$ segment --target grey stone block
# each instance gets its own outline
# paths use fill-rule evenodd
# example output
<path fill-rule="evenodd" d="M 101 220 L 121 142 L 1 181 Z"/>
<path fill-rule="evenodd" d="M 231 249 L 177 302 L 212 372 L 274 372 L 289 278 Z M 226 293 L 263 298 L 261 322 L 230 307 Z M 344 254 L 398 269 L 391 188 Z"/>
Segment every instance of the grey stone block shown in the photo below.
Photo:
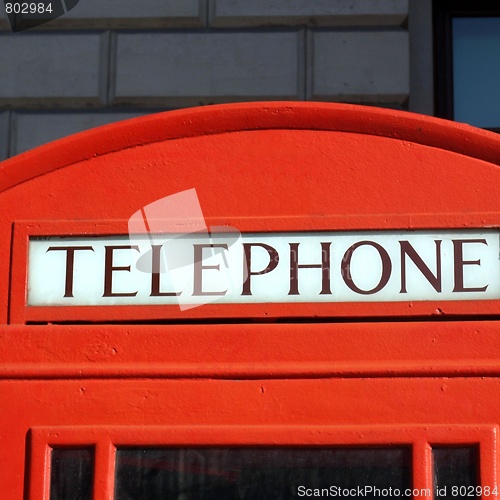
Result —
<path fill-rule="evenodd" d="M 5 159 L 9 156 L 10 124 L 10 112 L 1 112 L 0 115 L 0 161 Z"/>
<path fill-rule="evenodd" d="M 310 97 L 314 99 L 376 104 L 381 103 L 401 103 L 408 99 L 409 93 L 409 39 L 407 31 L 361 31 L 315 32 L 313 36 L 313 56 L 312 82 L 310 82 Z"/>
<path fill-rule="evenodd" d="M 215 0 L 211 5 L 210 22 L 211 26 L 251 26 L 284 25 L 335 26 L 359 26 L 364 25 L 399 26 L 406 20 L 408 13 L 408 0 L 260 0 Z"/>
<path fill-rule="evenodd" d="M 143 111 L 131 112 L 118 112 L 49 112 L 45 113 L 23 112 L 15 114 L 15 131 L 13 139 L 12 154 L 18 154 L 57 139 L 98 126 L 147 114 Z"/>
<path fill-rule="evenodd" d="M 197 27 L 205 25 L 206 15 L 206 0 L 80 0 L 77 6 L 63 16 L 40 27 L 43 28 L 54 29 L 61 28 L 65 29 L 82 28 L 90 29 L 125 28 L 137 28 L 154 29 L 174 27 Z"/>
<path fill-rule="evenodd" d="M 0 34 L 0 75 L 0 106 L 46 106 L 101 105 L 104 99 L 105 87 L 105 77 L 101 63 L 107 54 L 107 35 L 100 33 L 92 32 L 84 34 L 78 33 L 65 34 L 61 33 L 41 33 L 26 32 L 19 34 Z"/>
<path fill-rule="evenodd" d="M 201 33 L 138 33 L 117 35 L 117 60 L 114 102 L 120 104 L 155 103 L 159 105 L 186 106 L 209 103 L 272 98 L 297 99 L 301 91 L 301 81 L 298 51 L 301 38 L 297 32 L 267 32 L 249 33 L 223 32 Z"/>

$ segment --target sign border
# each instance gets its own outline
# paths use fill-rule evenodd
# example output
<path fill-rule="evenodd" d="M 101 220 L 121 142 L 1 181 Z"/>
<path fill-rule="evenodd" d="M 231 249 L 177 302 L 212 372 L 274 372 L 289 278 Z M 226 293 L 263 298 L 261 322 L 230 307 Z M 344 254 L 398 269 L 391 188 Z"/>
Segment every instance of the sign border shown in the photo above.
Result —
<path fill-rule="evenodd" d="M 13 228 L 12 261 L 9 300 L 9 324 L 70 323 L 107 323 L 128 322 L 141 323 L 154 321 L 173 322 L 188 322 L 206 320 L 238 320 L 271 321 L 275 320 L 318 321 L 327 319 L 341 321 L 372 318 L 435 319 L 455 319 L 470 316 L 500 316 L 500 300 L 368 302 L 327 302 L 224 304 L 211 303 L 182 312 L 178 305 L 56 306 L 27 306 L 28 245 L 30 237 L 43 236 L 115 236 L 128 234 L 127 220 L 106 221 L 60 221 L 16 222 Z M 206 219 L 209 226 L 233 226 L 243 233 L 248 232 L 343 231 L 378 231 L 439 230 L 494 229 L 499 227 L 500 213 L 471 213 L 464 225 L 463 214 L 441 214 L 424 214 L 384 216 L 328 216 L 324 217 L 214 218 Z"/>

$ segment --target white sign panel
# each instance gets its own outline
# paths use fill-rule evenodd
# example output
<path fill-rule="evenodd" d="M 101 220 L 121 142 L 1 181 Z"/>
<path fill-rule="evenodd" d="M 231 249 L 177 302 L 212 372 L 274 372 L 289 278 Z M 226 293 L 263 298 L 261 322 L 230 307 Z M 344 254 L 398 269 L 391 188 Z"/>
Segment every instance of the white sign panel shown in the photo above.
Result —
<path fill-rule="evenodd" d="M 460 231 L 280 233 L 260 233 L 244 234 L 232 239 L 227 235 L 195 238 L 191 235 L 177 238 L 173 235 L 82 237 L 32 237 L 29 242 L 27 302 L 29 306 L 132 305 L 184 304 L 192 307 L 205 303 L 327 302 L 473 300 L 498 299 L 500 295 L 499 231 L 495 230 Z"/>

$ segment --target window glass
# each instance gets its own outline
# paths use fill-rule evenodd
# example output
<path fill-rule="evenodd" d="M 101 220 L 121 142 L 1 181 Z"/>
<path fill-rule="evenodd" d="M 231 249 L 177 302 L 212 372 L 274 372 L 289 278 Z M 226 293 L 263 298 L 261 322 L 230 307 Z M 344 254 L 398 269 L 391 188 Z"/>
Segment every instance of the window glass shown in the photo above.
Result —
<path fill-rule="evenodd" d="M 363 488 L 365 498 L 379 498 L 374 489 L 395 488 L 400 489 L 411 488 L 411 454 L 408 448 L 338 448 L 331 449 L 283 448 L 276 449 L 262 448 L 220 448 L 148 449 L 124 448 L 117 450 L 116 469 L 115 500 L 154 500 L 162 498 L 198 500 L 243 499 L 247 500 L 282 499 L 311 496 L 307 490 L 324 489 L 341 488 Z M 372 491 L 364 489 L 372 486 Z"/>
<path fill-rule="evenodd" d="M 500 128 L 500 65 L 500 17 L 452 17 L 453 74 L 453 94 L 454 120 L 485 128 Z"/>
<path fill-rule="evenodd" d="M 50 500 L 92 500 L 92 495 L 93 471 L 94 467 L 94 452 L 93 448 L 57 448 L 52 450 L 51 455 L 50 494 Z"/>
<path fill-rule="evenodd" d="M 476 497 L 474 487 L 479 485 L 478 476 L 478 449 L 475 447 L 456 447 L 452 448 L 436 447 L 433 451 L 434 472 L 436 497 L 440 500 L 447 500 Z"/>

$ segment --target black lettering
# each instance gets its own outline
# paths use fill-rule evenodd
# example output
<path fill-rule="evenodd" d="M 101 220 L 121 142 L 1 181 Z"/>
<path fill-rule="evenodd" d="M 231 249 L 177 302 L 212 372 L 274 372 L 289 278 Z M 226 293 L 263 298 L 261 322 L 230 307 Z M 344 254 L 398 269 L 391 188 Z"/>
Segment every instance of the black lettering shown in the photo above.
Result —
<path fill-rule="evenodd" d="M 321 243 L 321 251 L 322 255 L 321 260 L 321 264 L 298 264 L 298 257 L 299 243 L 290 243 L 290 287 L 288 295 L 299 295 L 298 282 L 298 270 L 302 268 L 321 268 L 322 272 L 322 287 L 320 295 L 331 294 L 330 275 L 330 250 L 331 242 Z"/>
<path fill-rule="evenodd" d="M 246 278 L 243 284 L 242 295 L 252 295 L 251 288 L 251 276 L 262 275 L 266 274 L 274 270 L 277 266 L 279 262 L 279 255 L 275 248 L 263 243 L 245 243 L 243 244 L 245 259 L 243 273 Z M 252 250 L 253 247 L 260 247 L 266 250 L 269 255 L 269 261 L 266 267 L 262 271 L 251 272 Z"/>
<path fill-rule="evenodd" d="M 358 294 L 367 295 L 375 294 L 385 287 L 390 278 L 392 270 L 392 264 L 389 256 L 386 250 L 382 246 L 375 242 L 369 241 L 361 241 L 352 245 L 344 254 L 341 265 L 341 271 L 344 281 L 349 288 Z M 372 290 L 363 290 L 356 285 L 353 280 L 351 274 L 351 262 L 352 256 L 355 250 L 364 245 L 368 245 L 374 247 L 378 252 L 380 256 L 382 264 L 382 271 L 379 283 Z"/>
<path fill-rule="evenodd" d="M 93 246 L 84 246 L 80 247 L 49 247 L 46 252 L 53 251 L 66 251 L 66 264 L 65 287 L 65 292 L 64 297 L 73 297 L 74 268 L 74 263 L 75 251 L 80 250 L 89 250 L 94 251 Z"/>

